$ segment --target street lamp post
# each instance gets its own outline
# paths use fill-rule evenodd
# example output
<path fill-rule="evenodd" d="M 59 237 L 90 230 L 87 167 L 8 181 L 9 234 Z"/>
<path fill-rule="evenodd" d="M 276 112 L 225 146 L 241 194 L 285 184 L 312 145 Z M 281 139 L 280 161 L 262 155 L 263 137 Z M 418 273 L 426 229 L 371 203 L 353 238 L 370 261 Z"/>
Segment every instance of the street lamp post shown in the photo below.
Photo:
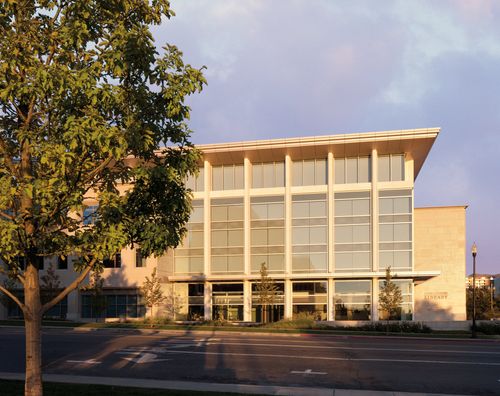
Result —
<path fill-rule="evenodd" d="M 494 280 L 493 276 L 491 276 L 490 279 L 490 303 L 491 315 L 491 319 L 495 318 L 494 317 L 494 311 L 493 298 L 494 284 L 493 286 Z"/>
<path fill-rule="evenodd" d="M 472 332 L 471 336 L 472 338 L 476 338 L 476 301 L 475 295 L 476 281 L 476 263 L 477 247 L 475 242 L 474 242 L 471 250 L 473 259 L 473 279 L 472 300 Z"/>

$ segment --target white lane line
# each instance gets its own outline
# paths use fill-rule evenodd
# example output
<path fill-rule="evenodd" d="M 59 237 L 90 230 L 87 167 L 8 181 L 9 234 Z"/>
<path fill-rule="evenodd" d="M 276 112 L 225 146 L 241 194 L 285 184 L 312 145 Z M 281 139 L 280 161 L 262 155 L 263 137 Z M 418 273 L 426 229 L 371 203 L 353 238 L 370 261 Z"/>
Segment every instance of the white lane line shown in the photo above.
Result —
<path fill-rule="evenodd" d="M 332 357 L 293 355 L 271 354 L 260 354 L 240 353 L 218 352 L 196 351 L 165 350 L 164 353 L 186 354 L 207 355 L 232 356 L 261 357 L 275 358 L 319 360 L 340 361 L 381 362 L 412 363 L 420 363 L 429 364 L 433 363 L 438 364 L 471 365 L 488 366 L 500 366 L 500 363 L 488 362 L 453 361 L 431 360 L 401 359 L 391 359 L 369 358 L 344 358 Z"/>
<path fill-rule="evenodd" d="M 325 375 L 328 373 L 324 372 L 313 372 L 312 369 L 308 369 L 304 371 L 293 371 L 289 372 L 292 374 L 296 374 L 313 375 Z"/>
<path fill-rule="evenodd" d="M 66 360 L 66 362 L 73 363 L 91 364 L 101 364 L 101 362 L 94 359 L 89 359 L 85 360 Z"/>
<path fill-rule="evenodd" d="M 236 346 L 240 345 L 245 346 L 261 346 L 276 347 L 299 348 L 321 349 L 323 350 L 327 349 L 350 350 L 373 351 L 409 352 L 442 353 L 480 354 L 491 355 L 500 355 L 500 352 L 482 351 L 471 351 L 449 350 L 425 349 L 392 348 L 355 347 L 341 346 L 308 345 L 282 344 L 259 343 L 237 342 L 226 342 L 222 341 L 221 344 L 226 345 Z M 212 343 L 185 344 L 171 343 L 162 340 L 161 344 L 166 347 L 168 346 L 176 348 L 187 346 L 198 346 L 211 345 Z"/>

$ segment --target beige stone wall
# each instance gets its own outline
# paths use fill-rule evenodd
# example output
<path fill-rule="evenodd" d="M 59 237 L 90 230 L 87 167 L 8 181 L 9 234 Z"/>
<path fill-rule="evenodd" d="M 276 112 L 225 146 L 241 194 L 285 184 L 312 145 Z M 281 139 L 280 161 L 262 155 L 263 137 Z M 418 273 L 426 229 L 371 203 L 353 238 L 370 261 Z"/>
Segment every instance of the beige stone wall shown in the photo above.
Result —
<path fill-rule="evenodd" d="M 466 267 L 466 239 L 465 224 L 466 206 L 460 206 L 448 207 L 416 208 L 414 214 L 414 251 L 415 271 L 441 271 L 440 275 L 430 279 L 416 282 L 414 292 L 415 320 L 422 321 L 466 320 L 466 298 L 464 282 Z"/>

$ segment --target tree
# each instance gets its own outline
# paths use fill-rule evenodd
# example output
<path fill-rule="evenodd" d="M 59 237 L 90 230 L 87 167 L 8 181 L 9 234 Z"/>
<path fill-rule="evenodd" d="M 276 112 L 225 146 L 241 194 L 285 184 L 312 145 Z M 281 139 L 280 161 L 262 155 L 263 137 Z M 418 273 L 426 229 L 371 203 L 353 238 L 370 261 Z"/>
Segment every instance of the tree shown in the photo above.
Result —
<path fill-rule="evenodd" d="M 262 308 L 262 321 L 267 324 L 268 321 L 268 315 L 269 307 L 274 305 L 278 289 L 273 279 L 268 276 L 268 272 L 266 264 L 262 262 L 260 272 L 260 281 L 256 283 L 256 290 L 258 297 L 258 301 Z"/>
<path fill-rule="evenodd" d="M 151 279 L 146 275 L 145 280 L 141 288 L 141 292 L 143 296 L 146 306 L 150 308 L 150 314 L 151 320 L 153 317 L 153 308 L 158 305 L 166 299 L 161 288 L 160 279 L 156 275 L 156 268 L 154 268 L 151 274 Z"/>
<path fill-rule="evenodd" d="M 56 297 L 60 290 L 61 285 L 59 276 L 56 272 L 52 264 L 51 263 L 48 269 L 47 268 L 46 274 L 40 277 L 42 294 L 41 295 L 42 300 L 44 303 L 49 301 Z"/>
<path fill-rule="evenodd" d="M 497 310 L 495 306 L 497 302 L 493 298 L 493 310 L 492 307 L 491 288 L 488 286 L 484 287 L 476 287 L 475 294 L 476 302 L 475 306 L 476 310 L 476 319 L 481 320 L 489 319 L 493 318 L 497 316 Z M 468 287 L 466 291 L 466 297 L 467 317 L 469 320 L 472 319 L 473 304 L 472 303 L 473 299 L 472 298 L 472 287 Z"/>
<path fill-rule="evenodd" d="M 96 323 L 102 315 L 106 308 L 106 300 L 103 292 L 104 280 L 102 277 L 103 270 L 103 266 L 95 266 L 94 270 L 91 272 L 89 282 L 86 286 L 80 288 L 90 294 L 91 308 L 91 315 L 95 317 Z"/>
<path fill-rule="evenodd" d="M 401 290 L 398 285 L 393 282 L 390 267 L 386 268 L 386 277 L 382 287 L 379 293 L 379 306 L 381 310 L 385 313 L 387 320 L 396 320 L 400 319 L 400 306 L 403 300 Z"/>
<path fill-rule="evenodd" d="M 156 48 L 149 28 L 174 15 L 168 0 L 142 1 L 129 0 L 41 1 L 19 0 L 0 3 L 0 176 L 0 254 L 2 272 L 16 278 L 24 289 L 24 302 L 2 285 L 0 290 L 11 298 L 23 311 L 26 333 L 26 395 L 42 395 L 41 358 L 41 316 L 76 288 L 105 257 L 111 257 L 127 245 L 139 244 L 144 257 L 161 254 L 169 247 L 176 247 L 183 236 L 191 207 L 191 199 L 183 181 L 196 170 L 200 155 L 190 142 L 190 131 L 186 123 L 191 111 L 185 102 L 185 97 L 201 90 L 206 82 L 200 70 L 183 63 L 181 51 L 169 44 L 159 52 Z M 76 255 L 81 258 L 74 263 L 80 275 L 49 302 L 41 302 L 39 271 L 44 257 Z M 98 203 L 95 213 L 88 215 L 85 209 Z M 118 188 L 122 182 L 127 188 Z"/>

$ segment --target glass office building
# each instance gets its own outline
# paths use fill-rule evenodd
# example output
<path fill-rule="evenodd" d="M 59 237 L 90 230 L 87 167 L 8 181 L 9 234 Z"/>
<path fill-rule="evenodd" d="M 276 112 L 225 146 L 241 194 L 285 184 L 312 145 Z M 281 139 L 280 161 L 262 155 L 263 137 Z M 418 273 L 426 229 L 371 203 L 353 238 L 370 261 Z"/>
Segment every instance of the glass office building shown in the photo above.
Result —
<path fill-rule="evenodd" d="M 225 319 L 237 321 L 254 321 L 261 317 L 261 308 L 255 296 L 261 265 L 265 263 L 270 277 L 274 279 L 279 290 L 272 308 L 272 319 L 290 318 L 307 314 L 319 320 L 376 320 L 384 317 L 378 306 L 378 295 L 383 284 L 386 268 L 390 267 L 403 296 L 399 319 L 415 320 L 416 288 L 442 275 L 444 266 L 437 262 L 435 268 L 427 262 L 420 266 L 415 254 L 414 182 L 440 129 L 414 130 L 284 139 L 198 146 L 204 154 L 199 175 L 188 180 L 187 185 L 193 190 L 194 210 L 184 243 L 158 262 L 159 270 L 170 282 L 187 283 L 192 288 L 203 289 L 203 306 L 192 307 L 187 295 L 186 319 L 195 311 L 206 319 Z"/>

